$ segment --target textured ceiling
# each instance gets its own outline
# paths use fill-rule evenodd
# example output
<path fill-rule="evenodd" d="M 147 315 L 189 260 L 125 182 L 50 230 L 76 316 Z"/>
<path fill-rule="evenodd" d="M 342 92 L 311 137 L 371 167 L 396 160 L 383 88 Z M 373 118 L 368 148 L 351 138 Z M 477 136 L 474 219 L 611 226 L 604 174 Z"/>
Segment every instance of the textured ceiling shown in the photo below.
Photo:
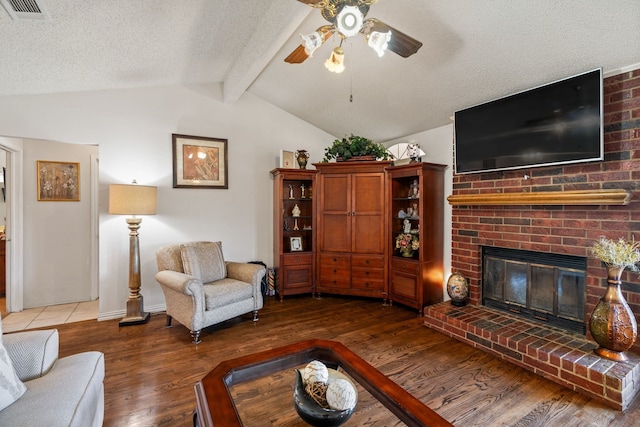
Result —
<path fill-rule="evenodd" d="M 299 65 L 285 64 L 284 59 L 300 42 L 299 37 L 326 23 L 318 11 L 296 0 L 43 0 L 52 21 L 15 21 L 0 7 L 0 95 L 66 92 L 180 84 L 223 83 L 223 102 L 234 103 L 246 90 L 334 135 L 360 134 L 381 142 L 448 124 L 455 110 L 599 67 L 606 73 L 640 66 L 640 0 L 571 0 L 380 0 L 372 6 L 367 17 L 375 17 L 424 43 L 418 53 L 406 59 L 389 51 L 380 59 L 359 35 L 344 42 L 346 72 L 338 75 L 328 72 L 322 65 L 338 41 L 330 38 L 310 59 Z"/>

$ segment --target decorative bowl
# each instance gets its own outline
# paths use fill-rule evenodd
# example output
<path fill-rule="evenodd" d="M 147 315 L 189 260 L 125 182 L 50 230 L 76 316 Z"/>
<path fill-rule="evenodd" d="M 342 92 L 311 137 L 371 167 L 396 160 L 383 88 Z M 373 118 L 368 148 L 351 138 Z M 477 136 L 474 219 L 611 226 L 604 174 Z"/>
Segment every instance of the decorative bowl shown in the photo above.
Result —
<path fill-rule="evenodd" d="M 355 407 L 341 411 L 339 410 L 327 409 L 320 406 L 307 394 L 300 370 L 296 369 L 296 377 L 293 396 L 294 404 L 296 410 L 299 416 L 306 422 L 312 426 L 317 427 L 332 427 L 339 426 L 346 422 L 352 415 Z M 357 391 L 355 386 L 351 380 L 343 374 L 333 369 L 329 368 L 329 384 L 337 379 L 344 379 L 350 382 L 356 392 L 356 403 L 357 401 Z"/>

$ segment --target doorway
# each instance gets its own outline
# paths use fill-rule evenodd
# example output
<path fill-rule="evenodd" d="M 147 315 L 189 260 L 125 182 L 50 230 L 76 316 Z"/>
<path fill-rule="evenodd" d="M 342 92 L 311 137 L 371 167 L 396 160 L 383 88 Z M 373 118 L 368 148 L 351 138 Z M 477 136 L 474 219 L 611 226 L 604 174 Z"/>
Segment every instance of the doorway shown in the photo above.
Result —
<path fill-rule="evenodd" d="M 34 307 L 46 305 L 94 300 L 98 298 L 98 236 L 99 224 L 98 193 L 98 147 L 78 144 L 66 144 L 53 141 L 32 140 L 0 136 L 0 157 L 6 156 L 5 194 L 6 198 L 6 246 L 7 250 L 6 265 L 6 312 L 21 312 L 25 307 Z M 33 228 L 44 222 L 59 225 L 59 212 L 66 213 L 75 209 L 75 203 L 58 204 L 48 219 L 38 215 L 43 211 L 49 210 L 56 204 L 39 202 L 30 197 L 35 187 L 36 172 L 35 159 L 57 159 L 64 153 L 59 160 L 81 161 L 85 172 L 83 180 L 84 194 L 82 201 L 87 213 L 85 226 L 79 227 L 85 230 L 82 239 L 82 254 L 72 254 L 77 259 L 81 258 L 84 265 L 90 265 L 90 269 L 74 282 L 82 285 L 82 295 L 75 294 L 64 300 L 44 300 L 44 305 L 30 297 L 26 299 L 25 291 L 33 292 L 34 286 L 43 281 L 31 273 L 33 265 L 28 268 L 23 256 L 26 250 L 30 255 L 30 260 L 34 258 L 42 245 L 47 239 L 59 242 L 68 240 L 65 234 L 61 240 L 59 230 L 46 228 L 40 230 L 36 247 L 25 247 L 27 237 L 24 232 L 32 232 L 27 241 L 33 243 Z M 54 277 L 57 271 L 68 271 L 76 269 L 53 264 L 57 260 L 51 261 L 41 256 L 39 263 L 45 269 L 50 266 L 46 282 L 54 285 L 57 279 L 58 287 L 41 289 L 60 295 L 66 295 L 69 290 L 64 288 L 66 277 Z M 24 288 L 28 283 L 37 284 L 30 287 Z M 38 287 L 34 295 L 41 295 Z M 53 273 L 53 280 L 49 279 Z"/>

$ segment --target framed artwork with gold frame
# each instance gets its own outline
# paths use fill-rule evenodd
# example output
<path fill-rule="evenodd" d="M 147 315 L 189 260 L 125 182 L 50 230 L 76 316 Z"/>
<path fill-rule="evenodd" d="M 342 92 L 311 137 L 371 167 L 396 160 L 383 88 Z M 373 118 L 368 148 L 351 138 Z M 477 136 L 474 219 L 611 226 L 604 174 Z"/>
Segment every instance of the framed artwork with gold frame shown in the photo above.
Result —
<path fill-rule="evenodd" d="M 46 161 L 37 160 L 37 201 L 80 201 L 80 163 L 74 162 Z"/>
<path fill-rule="evenodd" d="M 227 139 L 172 134 L 173 168 L 173 188 L 195 188 L 228 189 L 228 168 Z"/>

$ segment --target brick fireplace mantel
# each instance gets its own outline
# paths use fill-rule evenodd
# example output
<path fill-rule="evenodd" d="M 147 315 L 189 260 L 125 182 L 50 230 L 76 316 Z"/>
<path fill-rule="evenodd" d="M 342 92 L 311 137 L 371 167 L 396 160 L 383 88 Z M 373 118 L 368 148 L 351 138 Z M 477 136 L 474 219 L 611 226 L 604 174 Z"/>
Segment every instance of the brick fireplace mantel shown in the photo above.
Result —
<path fill-rule="evenodd" d="M 541 192 L 533 192 L 529 191 L 519 192 L 497 193 L 465 194 L 455 194 L 448 197 L 449 204 L 453 206 L 474 205 L 599 205 L 626 205 L 630 202 L 632 195 L 629 191 L 622 189 L 597 189 L 595 190 L 555 191 Z"/>

